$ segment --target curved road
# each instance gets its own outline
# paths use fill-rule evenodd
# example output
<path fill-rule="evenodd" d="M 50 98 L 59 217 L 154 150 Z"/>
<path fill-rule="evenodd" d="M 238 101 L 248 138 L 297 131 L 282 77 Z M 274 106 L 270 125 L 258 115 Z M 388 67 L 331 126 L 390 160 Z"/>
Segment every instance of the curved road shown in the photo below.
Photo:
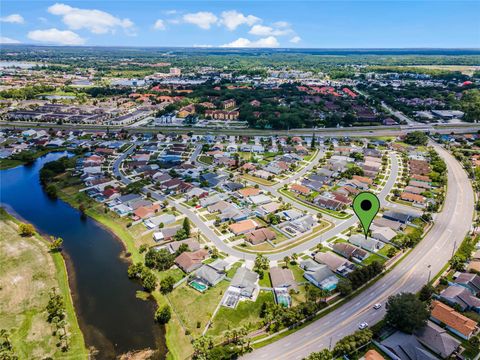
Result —
<path fill-rule="evenodd" d="M 378 302 L 384 303 L 389 296 L 402 292 L 416 292 L 428 281 L 430 265 L 431 274 L 437 274 L 451 257 L 455 246 L 460 244 L 471 227 L 474 210 L 474 194 L 469 180 L 466 173 L 458 162 L 445 150 L 438 145 L 432 144 L 445 161 L 448 169 L 448 187 L 443 211 L 436 215 L 435 224 L 425 237 L 404 260 L 368 289 L 344 305 L 311 324 L 286 337 L 246 355 L 243 359 L 270 359 L 281 360 L 302 359 L 311 353 L 333 345 L 342 338 L 358 329 L 358 325 L 362 322 L 373 324 L 381 320 L 385 314 L 384 306 L 381 310 L 372 310 L 373 305 Z"/>

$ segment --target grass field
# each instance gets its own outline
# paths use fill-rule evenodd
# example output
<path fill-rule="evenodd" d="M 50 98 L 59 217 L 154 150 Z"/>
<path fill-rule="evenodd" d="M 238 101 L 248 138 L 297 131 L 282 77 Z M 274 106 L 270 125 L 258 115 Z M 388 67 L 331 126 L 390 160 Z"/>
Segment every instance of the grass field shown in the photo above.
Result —
<path fill-rule="evenodd" d="M 222 335 L 226 330 L 237 329 L 246 326 L 250 329 L 256 329 L 260 327 L 261 319 L 259 316 L 262 304 L 265 302 L 274 302 L 273 293 L 269 291 L 261 291 L 258 296 L 255 302 L 249 301 L 242 301 L 238 303 L 236 309 L 232 309 L 224 307 L 221 307 L 217 313 L 207 334 L 213 336 L 217 342 L 218 341 L 222 340 Z"/>
<path fill-rule="evenodd" d="M 0 217 L 0 280 L 0 328 L 9 330 L 11 340 L 15 354 L 21 359 L 42 359 L 48 357 L 58 359 L 87 359 L 88 353 L 85 347 L 83 337 L 78 324 L 70 293 L 65 264 L 60 253 L 49 253 L 46 240 L 38 235 L 31 237 L 20 237 L 17 232 L 17 224 L 7 215 L 2 213 Z M 58 337 L 52 335 L 53 326 L 47 322 L 48 313 L 45 309 L 49 299 L 49 294 L 52 288 L 56 288 L 63 297 L 66 309 L 66 318 L 70 335 L 70 348 L 68 352 L 64 353 L 57 347 Z"/>
<path fill-rule="evenodd" d="M 230 283 L 224 280 L 219 283 L 215 286 L 206 290 L 204 293 L 200 293 L 185 283 L 181 285 L 168 295 L 168 299 L 173 306 L 180 319 L 184 325 L 191 333 L 195 337 L 199 336 L 202 332 Z"/>

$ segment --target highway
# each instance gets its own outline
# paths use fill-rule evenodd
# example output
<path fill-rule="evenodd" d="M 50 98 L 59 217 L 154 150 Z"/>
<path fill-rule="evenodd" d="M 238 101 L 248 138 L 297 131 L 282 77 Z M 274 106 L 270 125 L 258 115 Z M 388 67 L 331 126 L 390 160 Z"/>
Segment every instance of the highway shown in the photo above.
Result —
<path fill-rule="evenodd" d="M 245 136 L 272 136 L 272 134 L 280 136 L 311 136 L 313 132 L 318 137 L 342 137 L 346 136 L 351 137 L 386 136 L 398 136 L 406 132 L 421 129 L 443 134 L 457 133 L 470 133 L 480 130 L 480 124 L 468 123 L 460 124 L 440 124 L 426 125 L 422 124 L 418 126 L 404 127 L 399 125 L 391 126 L 372 126 L 340 128 L 313 128 L 282 130 L 246 129 L 237 129 L 223 128 L 219 129 L 195 127 L 144 127 L 128 128 L 124 129 L 134 132 L 152 132 L 156 133 L 162 131 L 178 133 L 213 134 Z M 107 130 L 111 132 L 119 131 L 124 127 L 118 126 L 80 124 L 82 125 L 47 123 L 36 122 L 6 121 L 0 120 L 0 128 L 24 128 L 66 130 L 105 131 Z"/>
<path fill-rule="evenodd" d="M 474 196 L 471 184 L 466 173 L 458 162 L 445 150 L 438 145 L 432 144 L 445 161 L 448 169 L 448 186 L 443 211 L 436 215 L 435 223 L 430 231 L 405 259 L 382 278 L 369 288 L 339 308 L 318 320 L 294 333 L 244 356 L 243 359 L 270 359 L 281 360 L 302 359 L 311 353 L 334 345 L 337 341 L 358 329 L 358 325 L 362 322 L 366 322 L 371 325 L 381 320 L 385 314 L 384 306 L 379 310 L 373 310 L 373 305 L 378 302 L 384 304 L 389 296 L 402 292 L 416 292 L 428 281 L 429 273 L 429 265 L 432 276 L 440 271 L 452 255 L 455 246 L 459 245 L 471 227 L 474 210 Z"/>

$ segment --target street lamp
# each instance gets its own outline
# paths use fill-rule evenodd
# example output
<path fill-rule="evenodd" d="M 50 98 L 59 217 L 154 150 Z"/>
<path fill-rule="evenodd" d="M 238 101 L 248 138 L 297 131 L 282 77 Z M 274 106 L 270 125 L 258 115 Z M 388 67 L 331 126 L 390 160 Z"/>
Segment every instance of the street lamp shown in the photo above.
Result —
<path fill-rule="evenodd" d="M 428 279 L 427 284 L 431 283 L 430 282 L 431 274 L 431 266 L 430 263 L 427 267 L 429 270 Z"/>

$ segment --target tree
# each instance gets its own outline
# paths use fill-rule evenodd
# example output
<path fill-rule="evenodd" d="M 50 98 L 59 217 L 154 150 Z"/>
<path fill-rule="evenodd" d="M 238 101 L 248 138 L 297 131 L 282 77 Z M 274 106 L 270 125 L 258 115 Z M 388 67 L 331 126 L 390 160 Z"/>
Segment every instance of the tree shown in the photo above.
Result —
<path fill-rule="evenodd" d="M 419 299 L 424 302 L 430 300 L 434 292 L 434 289 L 432 285 L 428 284 L 427 284 L 423 286 L 418 295 Z"/>
<path fill-rule="evenodd" d="M 57 199 L 58 197 L 58 189 L 56 185 L 54 184 L 49 184 L 45 189 L 46 195 L 53 199 Z"/>
<path fill-rule="evenodd" d="M 352 285 L 349 279 L 341 278 L 338 283 L 337 285 L 337 289 L 340 293 L 341 295 L 346 296 L 352 293 L 353 289 L 352 290 Z"/>
<path fill-rule="evenodd" d="M 192 345 L 194 350 L 194 359 L 204 360 L 208 359 L 210 351 L 213 349 L 214 345 L 213 346 L 213 341 L 211 337 L 207 335 L 202 335 L 193 341 Z"/>
<path fill-rule="evenodd" d="M 254 264 L 254 266 L 253 270 L 258 273 L 260 274 L 261 273 L 269 268 L 269 259 L 264 256 L 260 254 L 257 254 Z"/>
<path fill-rule="evenodd" d="M 175 281 L 175 280 L 172 276 L 168 276 L 161 280 L 160 285 L 160 290 L 162 294 L 166 294 L 172 291 L 174 287 Z"/>
<path fill-rule="evenodd" d="M 20 223 L 19 226 L 19 230 L 18 230 L 20 235 L 25 237 L 29 237 L 34 235 L 35 231 L 35 229 L 32 224 L 24 223 Z"/>
<path fill-rule="evenodd" d="M 339 341 L 337 343 L 334 348 L 333 353 L 334 357 L 341 357 L 341 356 L 354 354 L 359 348 L 369 343 L 372 339 L 373 334 L 371 330 L 366 329 L 364 330 L 357 331 L 353 334 L 345 337 Z"/>
<path fill-rule="evenodd" d="M 155 320 L 156 321 L 160 324 L 167 324 L 171 318 L 171 310 L 169 306 L 168 305 L 164 305 L 163 307 L 157 309 L 154 316 Z"/>
<path fill-rule="evenodd" d="M 183 223 L 182 227 L 186 235 L 186 237 L 189 237 L 191 232 L 191 227 L 189 219 L 186 216 L 183 221 Z"/>
<path fill-rule="evenodd" d="M 5 329 L 1 329 L 0 332 L 0 359 L 5 360 L 18 360 L 18 356 L 15 355 L 14 350 L 9 337 L 9 332 Z"/>
<path fill-rule="evenodd" d="M 404 142 L 408 144 L 418 146 L 420 145 L 425 146 L 428 142 L 428 137 L 424 132 L 420 131 L 412 131 L 414 132 L 409 132 L 405 137 Z"/>
<path fill-rule="evenodd" d="M 142 263 L 134 263 L 136 264 L 131 264 L 128 268 L 127 272 L 130 279 L 137 279 L 141 276 L 144 266 Z"/>
<path fill-rule="evenodd" d="M 159 270 L 166 270 L 173 266 L 175 257 L 175 255 L 169 253 L 167 249 L 162 249 L 156 250 L 152 248 L 146 252 L 145 257 L 145 265 L 150 268 L 155 268 Z"/>
<path fill-rule="evenodd" d="M 63 239 L 59 237 L 57 238 L 56 238 L 52 236 L 50 238 L 51 241 L 49 245 L 49 248 L 51 252 L 56 252 L 61 250 L 61 247 L 63 243 Z"/>
<path fill-rule="evenodd" d="M 156 289 L 157 284 L 157 280 L 155 275 L 152 271 L 145 267 L 143 267 L 141 275 L 141 279 L 142 285 L 147 292 L 151 292 Z"/>
<path fill-rule="evenodd" d="M 48 314 L 47 321 L 50 322 L 54 321 L 54 319 L 62 320 L 65 316 L 65 308 L 64 304 L 63 297 L 57 293 L 55 288 L 52 289 L 49 295 L 49 300 L 47 304 L 46 309 Z"/>
<path fill-rule="evenodd" d="M 426 304 L 416 297 L 415 294 L 409 293 L 402 293 L 390 297 L 387 302 L 386 307 L 387 312 L 385 319 L 388 324 L 406 333 L 412 333 L 416 330 L 424 326 L 430 314 Z"/>
<path fill-rule="evenodd" d="M 311 353 L 308 357 L 305 358 L 305 360 L 331 360 L 333 359 L 333 355 L 330 350 L 326 349 L 321 350 L 323 351 Z"/>

